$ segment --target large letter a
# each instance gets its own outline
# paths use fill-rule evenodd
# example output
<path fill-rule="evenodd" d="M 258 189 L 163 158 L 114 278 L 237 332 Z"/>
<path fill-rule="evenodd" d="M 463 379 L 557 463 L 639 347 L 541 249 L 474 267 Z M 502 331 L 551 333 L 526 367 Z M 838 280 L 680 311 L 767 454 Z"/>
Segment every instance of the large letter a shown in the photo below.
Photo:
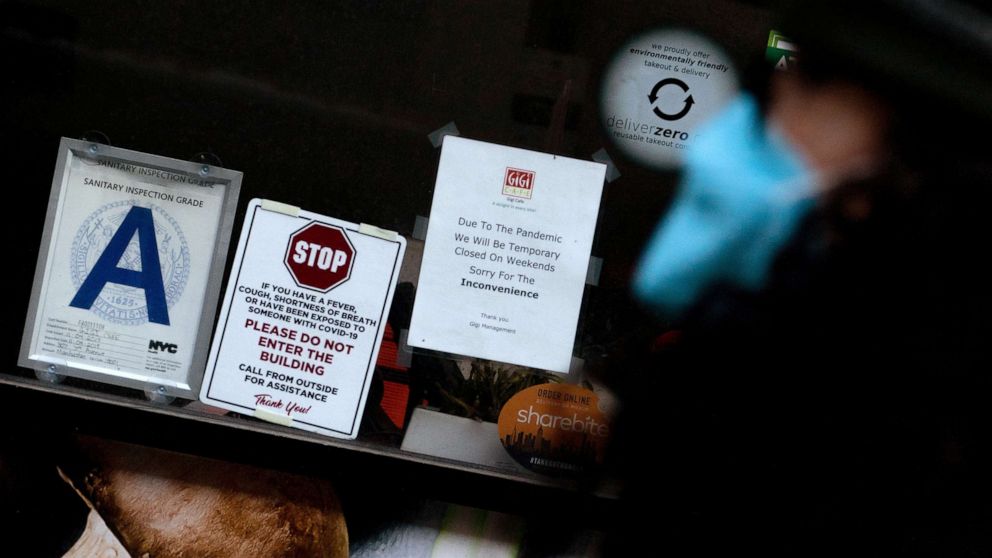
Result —
<path fill-rule="evenodd" d="M 149 208 L 134 206 L 130 210 L 72 300 L 70 306 L 89 310 L 107 283 L 114 283 L 141 289 L 144 293 L 150 322 L 170 325 L 152 213 Z M 141 265 L 141 272 L 117 266 L 135 233 L 137 232 Z"/>

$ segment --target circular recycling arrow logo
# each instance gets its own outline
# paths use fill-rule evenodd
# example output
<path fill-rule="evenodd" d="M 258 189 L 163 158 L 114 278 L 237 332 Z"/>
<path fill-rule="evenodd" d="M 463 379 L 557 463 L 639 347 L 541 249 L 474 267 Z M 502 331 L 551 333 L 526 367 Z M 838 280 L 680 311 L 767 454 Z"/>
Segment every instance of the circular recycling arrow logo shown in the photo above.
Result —
<path fill-rule="evenodd" d="M 695 102 L 691 94 L 684 100 L 683 108 L 674 114 L 666 113 L 656 106 L 652 106 L 654 114 L 660 118 L 667 121 L 676 121 L 686 116 L 689 112 Z M 676 78 L 666 78 L 657 82 L 648 96 L 649 101 L 653 105 L 657 102 L 659 91 L 664 87 L 670 85 L 678 87 L 684 92 L 688 94 L 689 86 L 683 81 Z"/>

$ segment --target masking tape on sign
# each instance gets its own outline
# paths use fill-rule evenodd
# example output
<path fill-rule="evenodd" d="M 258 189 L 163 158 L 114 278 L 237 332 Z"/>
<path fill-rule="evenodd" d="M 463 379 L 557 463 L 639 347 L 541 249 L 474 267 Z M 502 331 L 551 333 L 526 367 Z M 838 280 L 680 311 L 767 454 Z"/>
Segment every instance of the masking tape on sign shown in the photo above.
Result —
<path fill-rule="evenodd" d="M 283 203 L 265 199 L 261 200 L 261 208 L 265 210 L 281 213 L 294 217 L 298 216 L 300 211 L 299 207 Z"/>
<path fill-rule="evenodd" d="M 253 413 L 254 417 L 265 421 L 286 426 L 292 426 L 294 422 L 292 418 L 269 412 L 259 408 L 256 408 Z"/>
<path fill-rule="evenodd" d="M 359 231 L 360 233 L 392 241 L 396 239 L 398 235 L 396 232 L 377 227 L 362 222 L 359 227 Z"/>
<path fill-rule="evenodd" d="M 603 265 L 603 259 L 595 256 L 590 256 L 587 271 L 586 284 L 593 286 L 598 286 Z"/>
<path fill-rule="evenodd" d="M 602 148 L 592 154 L 591 160 L 607 165 L 607 168 L 605 178 L 608 183 L 612 182 L 617 179 L 620 178 L 621 174 L 612 159 L 604 148 Z"/>
<path fill-rule="evenodd" d="M 428 218 L 417 214 L 415 221 L 414 229 L 412 235 L 414 239 L 421 240 L 425 240 L 428 228 L 429 222 Z"/>
<path fill-rule="evenodd" d="M 453 121 L 428 134 L 428 139 L 435 148 L 442 146 L 444 137 L 450 135 L 455 136 L 459 136 L 460 132 Z"/>

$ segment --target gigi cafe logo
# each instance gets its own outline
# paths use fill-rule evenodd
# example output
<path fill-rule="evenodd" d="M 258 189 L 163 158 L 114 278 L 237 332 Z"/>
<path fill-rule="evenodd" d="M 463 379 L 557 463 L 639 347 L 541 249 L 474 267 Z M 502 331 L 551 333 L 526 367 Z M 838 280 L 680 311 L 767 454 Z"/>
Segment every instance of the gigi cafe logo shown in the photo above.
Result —
<path fill-rule="evenodd" d="M 505 172 L 502 190 L 504 195 L 520 198 L 529 199 L 532 197 L 535 176 L 535 172 L 517 168 L 507 167 Z"/>

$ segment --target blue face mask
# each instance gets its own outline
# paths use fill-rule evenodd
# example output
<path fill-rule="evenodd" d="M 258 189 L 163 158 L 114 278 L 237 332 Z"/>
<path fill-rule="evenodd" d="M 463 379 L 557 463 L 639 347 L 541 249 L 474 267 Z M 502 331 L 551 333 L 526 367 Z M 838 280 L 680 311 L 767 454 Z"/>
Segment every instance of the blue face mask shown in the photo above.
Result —
<path fill-rule="evenodd" d="M 634 279 L 634 292 L 640 300 L 673 317 L 687 309 L 708 289 L 718 284 L 729 284 L 755 291 L 763 285 L 773 260 L 814 204 L 815 176 L 798 154 L 773 130 L 767 130 L 755 98 L 742 93 L 715 118 L 698 129 L 696 141 L 687 149 L 682 182 L 671 207 L 647 246 Z"/>

